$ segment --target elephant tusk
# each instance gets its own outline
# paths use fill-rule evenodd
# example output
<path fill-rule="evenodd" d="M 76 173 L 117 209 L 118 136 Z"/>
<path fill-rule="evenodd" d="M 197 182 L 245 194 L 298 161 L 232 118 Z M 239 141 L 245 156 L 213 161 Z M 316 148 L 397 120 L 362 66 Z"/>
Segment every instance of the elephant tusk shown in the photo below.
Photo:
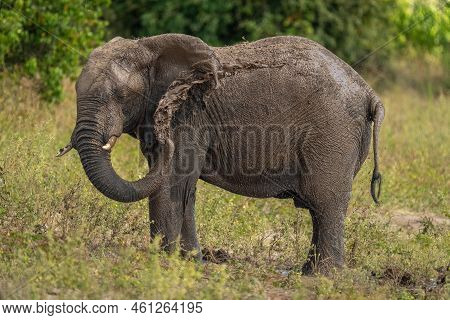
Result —
<path fill-rule="evenodd" d="M 61 148 L 56 156 L 56 157 L 60 157 L 66 154 L 67 153 L 73 148 L 72 143 L 69 143 L 68 145 L 63 148 Z"/>
<path fill-rule="evenodd" d="M 108 141 L 107 144 L 105 144 L 102 148 L 103 150 L 110 151 L 114 146 L 117 140 L 117 137 L 116 136 L 112 136 Z"/>

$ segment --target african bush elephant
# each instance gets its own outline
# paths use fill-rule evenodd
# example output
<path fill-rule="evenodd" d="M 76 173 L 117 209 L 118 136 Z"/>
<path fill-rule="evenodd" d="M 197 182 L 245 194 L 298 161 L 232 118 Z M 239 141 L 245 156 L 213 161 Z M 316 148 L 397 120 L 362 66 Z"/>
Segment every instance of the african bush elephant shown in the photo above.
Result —
<path fill-rule="evenodd" d="M 365 81 L 348 65 L 319 44 L 301 37 L 281 36 L 224 47 L 211 47 L 198 38 L 180 34 L 164 34 L 135 40 L 115 38 L 91 53 L 76 83 L 77 101 L 77 121 L 69 144 L 59 152 L 59 156 L 74 148 L 78 151 L 84 169 L 90 181 L 101 193 L 116 201 L 131 202 L 149 198 L 152 236 L 162 235 L 163 246 L 170 250 L 178 240 L 183 250 L 197 252 L 197 258 L 201 258 L 196 232 L 194 213 L 196 182 L 200 179 L 234 193 L 257 198 L 292 198 L 296 207 L 309 209 L 313 223 L 312 247 L 302 271 L 306 273 L 329 270 L 343 265 L 344 242 L 343 237 L 344 219 L 351 193 L 352 181 L 368 154 L 373 127 L 374 167 L 370 191 L 376 203 L 379 196 L 381 177 L 378 170 L 378 134 L 384 115 L 382 103 Z M 110 153 L 116 141 L 124 132 L 140 140 L 141 151 L 149 161 L 149 173 L 139 181 L 130 182 L 120 178 L 112 167 Z"/>

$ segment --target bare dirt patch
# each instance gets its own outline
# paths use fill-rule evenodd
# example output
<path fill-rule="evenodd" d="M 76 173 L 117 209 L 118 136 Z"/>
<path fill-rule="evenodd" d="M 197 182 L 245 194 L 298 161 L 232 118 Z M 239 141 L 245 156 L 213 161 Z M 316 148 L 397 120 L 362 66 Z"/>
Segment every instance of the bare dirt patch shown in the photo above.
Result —
<path fill-rule="evenodd" d="M 450 228 L 450 219 L 442 216 L 437 215 L 433 213 L 421 213 L 400 209 L 392 212 L 391 220 L 392 224 L 402 229 L 410 231 L 418 231 L 422 230 L 431 224 L 432 225 L 441 227 L 446 228 Z"/>

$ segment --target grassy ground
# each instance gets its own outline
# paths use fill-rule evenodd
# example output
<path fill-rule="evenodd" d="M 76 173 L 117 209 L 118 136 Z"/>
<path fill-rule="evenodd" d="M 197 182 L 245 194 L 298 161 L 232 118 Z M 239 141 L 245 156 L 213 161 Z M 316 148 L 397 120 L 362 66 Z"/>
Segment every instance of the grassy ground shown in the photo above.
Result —
<path fill-rule="evenodd" d="M 354 183 L 352 201 L 346 222 L 346 268 L 332 277 L 306 277 L 295 271 L 305 260 L 311 234 L 311 222 L 307 211 L 295 209 L 290 201 L 252 199 L 234 195 L 204 183 L 199 184 L 197 207 L 198 231 L 202 246 L 217 253 L 227 252 L 229 259 L 224 263 L 208 263 L 203 265 L 159 252 L 157 242 L 149 240 L 147 203 L 121 204 L 108 200 L 94 189 L 85 176 L 76 152 L 72 152 L 61 160 L 54 157 L 59 147 L 65 145 L 74 125 L 75 111 L 73 83 L 66 82 L 66 99 L 59 105 L 51 106 L 39 101 L 30 83 L 22 80 L 19 84 L 3 73 L 0 89 L 0 298 L 46 298 L 211 299 L 294 298 L 401 299 L 450 298 L 448 281 L 450 257 L 449 166 L 449 96 L 425 81 L 413 84 L 404 81 L 394 86 L 386 84 L 386 78 L 373 77 L 373 81 L 384 85 L 380 92 L 386 107 L 386 115 L 381 138 L 381 170 L 385 177 L 380 207 L 373 206 L 368 192 L 373 159 L 367 161 Z M 145 173 L 145 165 L 137 150 L 137 143 L 130 138 L 123 138 L 114 151 L 114 165 L 123 177 L 136 178 Z"/>

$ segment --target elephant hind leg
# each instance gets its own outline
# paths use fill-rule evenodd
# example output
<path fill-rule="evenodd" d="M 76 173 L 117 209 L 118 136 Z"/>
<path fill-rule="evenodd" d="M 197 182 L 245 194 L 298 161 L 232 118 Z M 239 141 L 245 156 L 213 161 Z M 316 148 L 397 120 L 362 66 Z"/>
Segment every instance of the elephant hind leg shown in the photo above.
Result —
<path fill-rule="evenodd" d="M 331 269 L 343 267 L 344 261 L 344 239 L 343 235 L 344 223 L 344 215 L 339 213 L 331 213 L 315 211 L 310 209 L 310 211 L 313 223 L 313 232 L 311 244 L 311 248 L 308 254 L 308 259 L 302 268 L 302 274 L 323 273 L 328 273 Z"/>
<path fill-rule="evenodd" d="M 309 274 L 317 272 L 322 273 L 329 273 L 332 269 L 342 267 L 344 263 L 344 221 L 350 197 L 350 192 L 333 192 L 329 190 L 312 193 L 316 196 L 309 203 L 309 211 L 312 217 L 313 233 L 311 243 L 311 248 L 308 255 L 308 259 L 302 269 L 303 274 Z"/>

